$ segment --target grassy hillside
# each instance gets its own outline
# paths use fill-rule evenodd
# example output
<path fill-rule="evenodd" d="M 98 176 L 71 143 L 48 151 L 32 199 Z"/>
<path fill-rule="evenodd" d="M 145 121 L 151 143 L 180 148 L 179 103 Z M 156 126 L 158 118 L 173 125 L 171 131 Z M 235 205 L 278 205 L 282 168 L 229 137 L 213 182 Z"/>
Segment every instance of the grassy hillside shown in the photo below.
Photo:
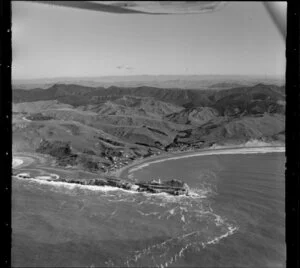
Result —
<path fill-rule="evenodd" d="M 284 142 L 285 132 L 285 88 L 274 85 L 258 84 L 254 86 L 244 87 L 237 87 L 222 90 L 164 89 L 144 86 L 133 88 L 121 88 L 113 86 L 109 88 L 95 88 L 72 85 L 57 84 L 47 89 L 13 90 L 13 151 L 27 151 L 43 153 L 50 155 L 61 165 L 77 166 L 83 169 L 102 172 L 120 167 L 137 158 L 144 157 L 164 151 L 181 150 L 206 147 L 213 144 L 234 143 L 240 143 L 255 139 L 266 141 L 279 141 Z"/>

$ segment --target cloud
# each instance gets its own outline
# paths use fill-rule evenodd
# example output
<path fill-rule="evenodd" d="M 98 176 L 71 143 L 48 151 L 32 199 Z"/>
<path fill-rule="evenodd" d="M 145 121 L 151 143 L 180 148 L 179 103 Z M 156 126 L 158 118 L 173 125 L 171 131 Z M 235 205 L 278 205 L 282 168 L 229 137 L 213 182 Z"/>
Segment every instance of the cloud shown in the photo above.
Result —
<path fill-rule="evenodd" d="M 120 65 L 115 68 L 120 69 L 132 70 L 135 69 L 133 67 L 126 65 Z"/>

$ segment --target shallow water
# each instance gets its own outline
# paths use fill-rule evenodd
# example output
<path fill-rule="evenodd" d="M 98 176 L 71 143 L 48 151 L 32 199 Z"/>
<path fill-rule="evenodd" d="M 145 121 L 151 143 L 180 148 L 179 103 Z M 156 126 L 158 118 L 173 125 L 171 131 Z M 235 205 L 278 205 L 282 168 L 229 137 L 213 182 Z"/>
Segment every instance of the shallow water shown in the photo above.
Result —
<path fill-rule="evenodd" d="M 137 193 L 109 187 L 85 186 L 51 182 L 13 179 L 13 239 L 12 260 L 13 266 L 60 267 L 83 266 L 87 267 L 108 266 L 149 266 L 165 267 L 169 266 L 226 267 L 284 267 L 285 260 L 284 213 L 284 153 L 270 153 L 257 155 L 215 155 L 180 159 L 153 164 L 131 173 L 132 177 L 145 181 L 154 177 L 183 179 L 192 187 L 193 196 L 172 196 L 165 194 L 155 194 Z"/>

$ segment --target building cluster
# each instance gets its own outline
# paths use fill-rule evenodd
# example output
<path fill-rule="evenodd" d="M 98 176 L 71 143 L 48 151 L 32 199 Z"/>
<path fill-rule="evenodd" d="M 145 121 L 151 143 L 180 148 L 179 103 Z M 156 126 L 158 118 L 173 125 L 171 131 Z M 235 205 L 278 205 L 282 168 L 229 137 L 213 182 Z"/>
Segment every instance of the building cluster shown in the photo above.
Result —
<path fill-rule="evenodd" d="M 109 159 L 113 162 L 107 167 L 102 167 L 106 169 L 106 172 L 110 172 L 115 171 L 125 166 L 126 166 L 134 161 L 138 160 L 138 161 L 151 156 L 156 156 L 160 155 L 163 151 L 151 151 L 150 150 L 147 156 L 143 156 L 129 155 L 128 153 L 124 153 L 124 151 L 121 151 L 122 155 L 120 156 L 114 156 Z M 172 147 L 167 149 L 166 151 L 169 152 L 185 152 L 192 151 L 196 149 L 200 149 L 201 148 L 201 144 L 197 145 L 185 144 L 181 144 L 176 147 Z M 106 159 L 108 159 L 107 156 Z"/>

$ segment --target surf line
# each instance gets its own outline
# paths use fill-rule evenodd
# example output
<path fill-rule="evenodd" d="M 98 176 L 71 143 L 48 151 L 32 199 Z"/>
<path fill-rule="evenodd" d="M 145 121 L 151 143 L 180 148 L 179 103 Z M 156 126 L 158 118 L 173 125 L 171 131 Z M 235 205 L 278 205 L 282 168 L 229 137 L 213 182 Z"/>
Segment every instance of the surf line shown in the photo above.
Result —
<path fill-rule="evenodd" d="M 233 148 L 215 149 L 209 149 L 202 151 L 196 152 L 192 152 L 188 154 L 181 155 L 168 157 L 156 160 L 150 160 L 150 158 L 148 162 L 141 163 L 129 169 L 128 173 L 131 173 L 149 166 L 150 165 L 167 161 L 175 160 L 183 158 L 187 158 L 200 156 L 219 155 L 240 154 L 255 154 L 266 153 L 285 152 L 285 147 L 283 146 L 269 146 L 267 147 L 242 147 L 244 148 L 238 147 Z"/>

